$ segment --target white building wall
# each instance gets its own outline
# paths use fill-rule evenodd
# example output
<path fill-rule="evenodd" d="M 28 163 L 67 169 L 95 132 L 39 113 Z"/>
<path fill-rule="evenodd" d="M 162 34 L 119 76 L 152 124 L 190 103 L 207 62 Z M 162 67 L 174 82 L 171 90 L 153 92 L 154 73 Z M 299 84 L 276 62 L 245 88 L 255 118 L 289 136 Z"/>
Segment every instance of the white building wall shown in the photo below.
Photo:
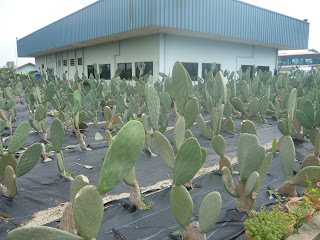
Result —
<path fill-rule="evenodd" d="M 243 65 L 269 66 L 272 72 L 276 66 L 277 49 L 270 48 L 259 46 L 250 45 L 212 40 L 171 35 L 165 34 L 160 34 L 160 57 L 160 71 L 168 74 L 172 72 L 172 68 L 175 62 L 176 61 L 198 63 L 198 76 L 202 75 L 202 63 L 211 63 L 215 62 L 221 65 L 221 69 L 225 70 L 234 71 L 238 70 Z"/>
<path fill-rule="evenodd" d="M 29 64 L 30 65 L 27 65 L 18 69 L 14 71 L 14 73 L 19 74 L 27 74 L 31 71 L 35 71 L 36 69 L 37 68 L 33 65 Z"/>

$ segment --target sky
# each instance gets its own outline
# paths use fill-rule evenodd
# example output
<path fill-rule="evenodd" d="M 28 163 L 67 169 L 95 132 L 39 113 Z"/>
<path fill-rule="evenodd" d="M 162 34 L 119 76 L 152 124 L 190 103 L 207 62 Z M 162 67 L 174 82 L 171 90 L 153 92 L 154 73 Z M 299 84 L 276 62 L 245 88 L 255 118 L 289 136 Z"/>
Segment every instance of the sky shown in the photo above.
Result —
<path fill-rule="evenodd" d="M 34 63 L 34 58 L 16 58 L 16 38 L 19 39 L 43 27 L 96 1 L 97 0 L 56 0 L 52 1 L 44 0 L 0 0 L 0 27 L 1 31 L 0 42 L 0 67 L 4 66 L 7 61 L 14 61 L 19 66 L 29 62 Z M 307 19 L 310 24 L 309 43 L 309 49 L 317 49 L 320 53 L 320 0 L 242 0 L 242 1 L 302 20 Z"/>

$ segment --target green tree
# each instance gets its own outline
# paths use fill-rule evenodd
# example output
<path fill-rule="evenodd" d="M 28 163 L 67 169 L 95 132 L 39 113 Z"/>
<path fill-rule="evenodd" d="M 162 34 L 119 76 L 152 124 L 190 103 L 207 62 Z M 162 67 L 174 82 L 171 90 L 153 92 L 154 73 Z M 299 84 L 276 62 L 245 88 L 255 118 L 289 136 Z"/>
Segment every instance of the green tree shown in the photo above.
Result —
<path fill-rule="evenodd" d="M 15 64 L 14 61 L 7 61 L 4 67 L 5 68 L 9 71 L 15 68 Z"/>

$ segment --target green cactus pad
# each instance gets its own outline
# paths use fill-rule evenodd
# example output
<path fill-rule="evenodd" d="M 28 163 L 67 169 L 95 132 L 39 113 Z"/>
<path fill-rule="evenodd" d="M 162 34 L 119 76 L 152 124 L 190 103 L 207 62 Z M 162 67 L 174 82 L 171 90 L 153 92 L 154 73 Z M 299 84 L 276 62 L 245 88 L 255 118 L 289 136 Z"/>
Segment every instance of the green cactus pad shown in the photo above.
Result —
<path fill-rule="evenodd" d="M 286 107 L 287 111 L 286 126 L 286 135 L 290 135 L 291 134 L 293 118 L 295 113 L 297 102 L 297 91 L 295 87 L 291 92 L 288 99 Z"/>
<path fill-rule="evenodd" d="M 193 137 L 193 135 L 190 129 L 186 129 L 185 132 L 185 138 L 187 139 L 191 137 Z"/>
<path fill-rule="evenodd" d="M 44 106 L 41 104 L 37 106 L 35 114 L 35 119 L 39 122 L 44 119 L 44 114 L 45 116 L 44 110 Z"/>
<path fill-rule="evenodd" d="M 0 139 L 0 156 L 1 156 L 4 154 L 2 142 Z"/>
<path fill-rule="evenodd" d="M 226 143 L 223 137 L 219 134 L 220 135 L 214 135 L 212 139 L 212 144 L 213 148 L 217 154 L 221 157 L 224 157 L 225 156 L 226 148 Z"/>
<path fill-rule="evenodd" d="M 274 111 L 276 119 L 278 120 L 280 117 L 280 105 L 278 101 L 275 101 L 275 111 Z"/>
<path fill-rule="evenodd" d="M 190 223 L 193 213 L 193 202 L 191 197 L 189 193 L 185 187 L 183 186 L 173 186 L 170 193 L 170 199 L 172 211 L 175 218 L 182 228 L 184 228 Z"/>
<path fill-rule="evenodd" d="M 302 126 L 308 129 L 314 128 L 313 127 L 313 123 L 314 119 L 309 119 L 306 114 L 302 111 L 298 109 L 295 114 L 296 114 L 296 116 L 298 120 L 301 125 Z"/>
<path fill-rule="evenodd" d="M 90 111 L 93 103 L 93 100 L 91 94 L 87 94 L 84 98 L 83 107 L 86 112 Z"/>
<path fill-rule="evenodd" d="M 262 163 L 258 169 L 257 172 L 259 173 L 259 177 L 257 181 L 256 190 L 258 193 L 269 171 L 269 169 L 271 165 L 273 159 L 273 155 L 272 152 L 268 152 L 265 156 L 265 157 Z"/>
<path fill-rule="evenodd" d="M 172 81 L 174 96 L 173 96 L 175 101 L 177 105 L 177 110 L 179 114 L 183 116 L 184 114 L 186 104 L 187 104 L 189 92 L 188 86 L 188 82 L 185 68 L 183 66 L 180 62 L 176 61 L 174 65 L 172 71 Z"/>
<path fill-rule="evenodd" d="M 269 105 L 269 101 L 267 96 L 263 96 L 261 100 L 260 111 L 261 116 L 264 118 L 267 112 Z"/>
<path fill-rule="evenodd" d="M 279 119 L 277 123 L 278 128 L 280 132 L 284 135 L 287 135 L 286 128 L 286 124 L 284 120 L 283 119 Z"/>
<path fill-rule="evenodd" d="M 13 197 L 17 195 L 17 194 L 16 176 L 13 169 L 9 164 L 5 169 L 6 188 L 6 192 L 5 196 L 8 197 Z"/>
<path fill-rule="evenodd" d="M 148 130 L 148 123 L 147 116 L 144 114 L 142 114 L 140 121 L 144 128 L 145 134 L 147 134 Z"/>
<path fill-rule="evenodd" d="M 8 148 L 8 153 L 12 154 L 18 151 L 24 145 L 28 138 L 30 133 L 30 127 L 29 123 L 25 122 L 20 124 L 14 133 L 10 141 Z"/>
<path fill-rule="evenodd" d="M 55 94 L 56 90 L 55 86 L 53 82 L 50 82 L 46 88 L 45 91 L 45 95 L 44 97 L 46 102 L 50 101 L 53 97 Z"/>
<path fill-rule="evenodd" d="M 88 185 L 80 189 L 80 190 L 76 195 L 73 204 L 73 212 L 75 224 L 82 237 L 86 239 L 91 239 L 95 238 L 100 228 L 103 219 L 104 209 L 103 200 L 96 187 L 92 185 Z"/>
<path fill-rule="evenodd" d="M 0 123 L 0 133 L 2 133 L 6 128 L 6 122 L 3 120 L 1 120 Z"/>
<path fill-rule="evenodd" d="M 35 165 L 36 165 L 40 158 L 42 153 L 42 147 L 40 143 L 34 143 L 34 144 L 27 148 L 27 150 L 23 152 L 23 153 L 19 161 L 16 169 L 16 173 L 17 177 L 23 176 L 25 174 L 32 170 Z"/>
<path fill-rule="evenodd" d="M 242 102 L 238 97 L 234 97 L 231 102 L 231 103 L 236 110 L 242 113 L 245 113 L 245 110 Z"/>
<path fill-rule="evenodd" d="M 140 156 L 144 147 L 145 137 L 144 129 L 142 125 L 139 121 L 133 120 L 127 123 L 121 128 L 110 147 L 105 158 L 101 172 L 99 182 L 99 191 L 102 195 L 109 191 L 115 187 L 120 183 L 133 167 Z"/>
<path fill-rule="evenodd" d="M 302 160 L 301 166 L 300 168 L 302 169 L 309 166 L 320 166 L 320 162 L 318 157 L 313 154 L 308 155 L 303 161 Z"/>
<path fill-rule="evenodd" d="M 235 126 L 233 121 L 231 117 L 229 117 L 226 119 L 225 130 L 226 131 L 230 133 L 235 134 Z"/>
<path fill-rule="evenodd" d="M 169 167 L 173 169 L 175 156 L 174 153 L 173 149 L 170 143 L 166 137 L 161 133 L 159 131 L 155 131 L 153 134 L 153 137 L 155 145 L 157 149 L 158 153 L 162 159 Z"/>
<path fill-rule="evenodd" d="M 244 133 L 240 135 L 239 139 L 237 152 L 238 158 L 239 170 L 242 181 L 246 182 L 251 174 L 252 172 L 257 171 L 265 157 L 265 148 L 259 144 L 258 138 L 255 135 L 251 134 Z"/>
<path fill-rule="evenodd" d="M 320 167 L 318 166 L 309 166 L 302 169 L 297 173 L 293 179 L 294 184 L 300 186 L 308 186 L 308 182 L 306 180 L 306 176 L 314 185 L 316 182 L 320 182 Z"/>
<path fill-rule="evenodd" d="M 231 116 L 233 109 L 233 108 L 229 100 L 227 100 L 227 104 L 226 102 L 224 109 L 224 112 L 223 112 L 226 117 L 227 118 L 231 117 Z"/>
<path fill-rule="evenodd" d="M 146 88 L 147 93 L 147 97 L 146 100 L 150 119 L 153 130 L 157 130 L 158 128 L 158 124 L 160 112 L 160 99 L 157 92 L 153 86 L 150 86 Z"/>
<path fill-rule="evenodd" d="M 245 82 L 247 81 L 242 80 L 240 83 L 241 91 L 246 101 L 248 101 L 249 97 L 249 87 L 247 83 Z"/>
<path fill-rule="evenodd" d="M 134 166 L 129 172 L 128 174 L 124 179 L 124 181 L 127 185 L 132 186 L 134 185 L 136 181 L 135 168 Z"/>
<path fill-rule="evenodd" d="M 111 110 L 109 106 L 106 106 L 104 109 L 104 115 L 106 122 L 110 122 L 112 118 L 112 114 Z"/>
<path fill-rule="evenodd" d="M 292 138 L 289 136 L 285 136 L 285 137 L 282 142 L 280 150 L 279 157 L 283 173 L 286 179 L 287 180 L 291 180 L 293 172 L 295 159 L 296 155 L 295 154 L 295 147 Z"/>
<path fill-rule="evenodd" d="M 31 240 L 29 239 L 36 240 L 67 240 L 84 240 L 84 238 L 74 235 L 65 231 L 64 231 L 54 228 L 44 226 L 40 226 L 38 227 L 27 227 L 17 228 L 8 233 L 8 236 L 9 240 Z"/>
<path fill-rule="evenodd" d="M 72 182 L 70 189 L 70 200 L 73 205 L 73 203 L 76 195 L 80 190 L 82 188 L 90 184 L 89 181 L 89 180 L 86 176 L 82 175 L 78 175 Z"/>
<path fill-rule="evenodd" d="M 236 191 L 235 192 L 235 188 L 233 180 L 232 175 L 228 167 L 224 166 L 222 169 L 222 181 L 224 185 L 225 188 L 230 195 L 234 197 L 238 197 L 238 195 Z"/>
<path fill-rule="evenodd" d="M 54 149 L 57 153 L 61 151 L 63 142 L 64 140 L 64 128 L 60 120 L 58 119 L 54 119 L 50 127 L 50 135 L 52 144 Z"/>
<path fill-rule="evenodd" d="M 201 165 L 200 163 L 201 167 L 202 167 L 206 160 L 207 154 L 207 150 L 206 149 L 201 147 L 201 155 L 202 159 L 201 160 Z"/>
<path fill-rule="evenodd" d="M 5 176 L 5 169 L 8 165 L 12 167 L 14 170 L 15 172 L 17 165 L 17 161 L 16 163 L 15 157 L 10 154 L 4 154 L 0 159 L 0 173 L 1 181 L 3 185 L 6 185 Z"/>
<path fill-rule="evenodd" d="M 200 231 L 203 233 L 207 233 L 211 231 L 219 217 L 221 209 L 222 203 L 221 196 L 219 192 L 215 191 L 208 194 L 203 200 L 200 207 L 199 214 Z"/>
<path fill-rule="evenodd" d="M 249 177 L 246 183 L 245 188 L 245 195 L 246 197 L 250 196 L 255 189 L 256 189 L 258 182 L 259 177 L 259 173 L 255 171 L 256 172 L 252 172 Z"/>
<path fill-rule="evenodd" d="M 253 134 L 257 136 L 257 131 L 255 125 L 252 121 L 248 120 L 245 120 L 241 122 L 241 131 L 242 135 L 244 133 Z"/>
<path fill-rule="evenodd" d="M 193 178 L 198 171 L 201 167 L 202 158 L 201 151 L 199 143 L 196 138 L 192 137 L 186 140 L 181 147 L 178 152 L 174 163 L 173 174 L 173 181 L 176 186 L 184 184 Z"/>
<path fill-rule="evenodd" d="M 248 113 L 250 117 L 253 117 L 257 115 L 260 110 L 260 103 L 259 99 L 255 97 L 256 98 L 254 98 L 249 102 L 248 107 Z"/>
<path fill-rule="evenodd" d="M 199 113 L 199 109 L 198 108 L 199 106 L 197 98 L 193 97 L 195 98 L 190 99 L 186 105 L 185 112 L 185 116 L 184 114 L 185 120 L 185 129 L 187 129 L 191 127 L 196 120 Z"/>
<path fill-rule="evenodd" d="M 185 120 L 183 116 L 179 116 L 174 128 L 174 143 L 176 151 L 178 151 L 183 143 L 185 139 Z"/>
<path fill-rule="evenodd" d="M 311 143 L 315 146 L 316 138 L 318 134 L 319 131 L 320 133 L 320 130 L 318 128 L 314 128 L 309 131 L 309 135 Z"/>
<path fill-rule="evenodd" d="M 261 86 L 259 77 L 257 76 L 256 76 L 252 79 L 252 83 L 251 87 L 252 91 L 252 95 L 255 97 L 259 96 L 260 90 L 260 86 Z"/>
<path fill-rule="evenodd" d="M 222 100 L 221 102 L 222 104 L 226 104 L 227 97 L 227 93 L 225 80 L 223 75 L 221 71 L 220 70 L 217 74 L 216 80 L 219 91 L 219 95 L 221 95 L 221 100 Z"/>
<path fill-rule="evenodd" d="M 206 124 L 201 114 L 199 114 L 197 118 L 197 124 L 199 129 L 202 134 L 202 135 L 206 135 L 207 131 L 206 128 Z"/>

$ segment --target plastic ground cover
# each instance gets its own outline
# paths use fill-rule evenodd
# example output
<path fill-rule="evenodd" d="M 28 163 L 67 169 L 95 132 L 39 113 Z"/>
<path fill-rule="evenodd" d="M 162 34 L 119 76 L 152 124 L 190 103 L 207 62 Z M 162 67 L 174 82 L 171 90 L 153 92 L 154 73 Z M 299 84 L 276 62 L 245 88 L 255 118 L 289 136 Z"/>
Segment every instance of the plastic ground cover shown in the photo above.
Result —
<path fill-rule="evenodd" d="M 172 171 L 159 157 L 152 157 L 145 151 L 136 164 L 136 173 L 142 192 L 146 191 L 147 187 L 155 185 L 155 189 L 146 193 L 144 198 L 146 202 L 152 201 L 152 209 L 133 213 L 126 206 L 127 199 L 107 203 L 102 225 L 96 239 L 170 239 L 169 235 L 177 230 L 183 231 L 174 218 L 170 207 L 170 192 L 171 186 L 161 187 L 158 183 L 172 178 Z M 18 196 L 12 199 L 7 199 L 0 195 L 0 217 L 10 218 L 11 222 L 0 221 L 0 239 L 7 239 L 7 232 L 18 226 L 14 224 L 22 224 L 32 219 L 33 214 L 69 201 L 69 194 L 71 182 L 60 177 L 54 155 L 53 161 L 44 163 L 40 160 L 33 170 L 17 180 L 18 190 Z M 195 187 L 190 192 L 194 202 L 194 219 L 197 219 L 200 205 L 206 194 L 212 191 L 219 191 L 221 195 L 223 204 L 220 216 L 214 229 L 207 235 L 207 239 L 245 239 L 243 224 L 246 214 L 235 212 L 235 198 L 231 197 L 224 189 L 219 172 L 210 171 L 205 175 L 193 180 Z M 103 140 L 95 141 L 94 136 L 97 131 L 104 136 L 104 124 L 99 125 L 89 125 L 89 128 L 83 131 L 86 136 L 85 142 L 91 147 L 93 151 L 64 150 L 65 167 L 74 177 L 80 174 L 86 175 L 89 179 L 91 184 L 98 186 L 99 176 L 104 158 L 108 150 L 108 146 Z M 274 157 L 269 173 L 258 195 L 257 210 L 265 204 L 276 201 L 270 198 L 267 190 L 279 187 L 285 180 L 283 176 L 277 152 Z M 256 123 L 259 140 L 262 145 L 270 144 L 274 138 L 279 139 L 280 135 L 275 119 L 269 119 L 267 124 Z M 193 134 L 198 140 L 201 146 L 207 149 L 208 154 L 204 169 L 218 165 L 219 157 L 213 150 L 211 141 L 200 135 L 199 128 L 195 125 L 190 128 Z M 227 145 L 226 155 L 231 159 L 235 158 L 240 130 L 241 119 L 234 119 L 237 135 L 232 135 L 223 131 L 221 133 L 225 138 Z M 307 142 L 296 142 L 296 158 L 301 161 L 309 154 L 313 152 L 313 146 Z M 20 123 L 28 120 L 28 115 L 26 105 L 17 105 L 18 121 L 13 124 L 14 128 Z M 77 144 L 77 138 L 71 130 L 66 130 L 65 135 L 64 146 Z M 130 187 L 123 183 L 108 193 L 108 195 L 116 195 L 130 192 Z M 32 132 L 25 146 L 26 147 L 37 141 L 41 141 L 42 136 Z M 164 132 L 169 141 L 173 142 L 173 130 Z M 59 227 L 59 219 L 45 225 Z M 172 113 L 168 126 L 173 126 L 174 118 Z M 48 130 L 53 118 L 47 117 Z M 209 120 L 210 116 L 203 112 L 204 119 Z M 156 153 L 153 142 L 151 142 L 151 150 Z M 299 162 L 296 162 L 295 170 L 299 170 Z M 10 131 L 6 130 L 1 136 L 8 135 Z M 297 188 L 298 193 L 302 193 L 304 188 Z M 99 114 L 99 121 L 103 121 L 103 116 Z M 92 169 L 86 169 L 84 165 L 92 166 Z M 234 176 L 234 180 L 237 181 L 238 176 Z M 3 146 L 8 146 L 6 141 Z"/>

